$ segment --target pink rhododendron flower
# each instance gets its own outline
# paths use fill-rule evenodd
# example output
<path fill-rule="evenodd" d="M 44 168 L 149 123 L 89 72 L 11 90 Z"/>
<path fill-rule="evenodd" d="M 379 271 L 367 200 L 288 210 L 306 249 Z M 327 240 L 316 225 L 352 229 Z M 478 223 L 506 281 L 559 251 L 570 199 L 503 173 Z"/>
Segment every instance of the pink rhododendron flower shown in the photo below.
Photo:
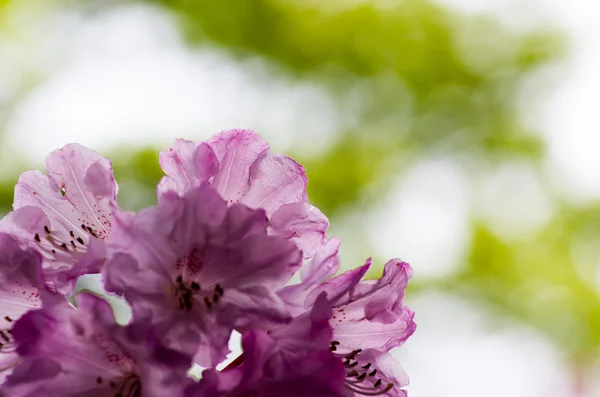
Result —
<path fill-rule="evenodd" d="M 187 389 L 186 397 L 232 397 L 255 396 L 286 397 L 340 397 L 343 390 L 344 371 L 342 362 L 336 358 L 328 348 L 332 333 L 329 323 L 331 316 L 331 310 L 323 294 L 310 312 L 296 318 L 290 323 L 270 332 L 258 331 L 249 331 L 243 335 L 242 344 L 244 352 L 244 359 L 241 366 L 219 372 L 212 370 L 206 370 L 200 383 Z"/>
<path fill-rule="evenodd" d="M 316 249 L 326 241 L 325 232 L 329 225 L 327 218 L 316 208 L 308 204 L 306 189 L 308 180 L 302 166 L 288 156 L 270 153 L 268 144 L 255 132 L 244 130 L 230 130 L 216 135 L 204 142 L 194 142 L 181 139 L 176 140 L 170 150 L 161 152 L 160 159 L 161 166 L 167 175 L 160 182 L 157 189 L 159 195 L 166 191 L 173 190 L 181 194 L 207 180 L 229 204 L 242 203 L 252 208 L 263 208 L 270 220 L 270 229 L 272 233 L 294 240 L 306 257 L 311 257 Z"/>
<path fill-rule="evenodd" d="M 290 157 L 270 153 L 268 145 L 256 133 L 244 130 L 225 131 L 201 143 L 177 139 L 170 150 L 161 153 L 160 162 L 166 175 L 157 186 L 158 204 L 136 214 L 119 211 L 116 201 L 117 186 L 108 160 L 75 143 L 51 154 L 46 161 L 46 175 L 38 171 L 23 172 L 15 189 L 14 210 L 0 222 L 0 377 L 7 377 L 0 389 L 1 397 L 239 397 L 260 396 L 283 397 L 348 397 L 371 396 L 406 397 L 407 376 L 388 351 L 403 344 L 415 332 L 414 313 L 404 304 L 404 291 L 413 273 L 410 265 L 399 260 L 388 261 L 379 280 L 364 280 L 372 262 L 338 275 L 340 240 L 324 236 L 329 224 L 326 216 L 307 202 L 305 170 Z M 70 295 L 79 275 L 101 272 L 107 291 L 124 296 L 134 313 L 128 326 L 117 325 L 106 301 L 85 292 L 76 295 L 76 308 L 61 294 Z M 228 342 L 233 330 L 241 332 L 243 353 L 222 371 L 214 369 L 229 353 Z M 193 361 L 207 368 L 198 383 L 185 376 Z M 297 272 L 299 281 L 287 284 Z"/>
<path fill-rule="evenodd" d="M 228 351 L 227 344 L 232 329 L 247 326 L 260 321 L 285 322 L 292 318 L 275 292 L 285 284 L 300 265 L 301 253 L 291 241 L 267 234 L 266 216 L 264 210 L 253 210 L 241 204 L 227 205 L 214 189 L 206 183 L 180 196 L 174 192 L 166 192 L 160 196 L 158 205 L 144 210 L 134 216 L 116 217 L 113 233 L 107 244 L 110 254 L 104 277 L 107 290 L 124 295 L 133 308 L 134 317 L 150 312 L 155 326 L 167 339 L 170 345 L 183 350 L 196 352 L 195 361 L 204 366 L 213 366 L 223 360 Z"/>
<path fill-rule="evenodd" d="M 14 211 L 0 223 L 0 230 L 11 232 L 24 241 L 36 246 L 44 258 L 44 267 L 51 270 L 47 272 L 49 281 L 65 292 L 71 291 L 77 278 L 83 274 L 100 272 L 105 259 L 102 241 L 110 235 L 113 213 L 116 208 L 116 199 L 117 187 L 113 175 L 110 161 L 91 150 L 76 144 L 71 144 L 50 154 L 46 160 L 46 174 L 39 171 L 29 171 L 22 173 L 15 187 Z"/>
<path fill-rule="evenodd" d="M 7 233 L 0 233 L 0 381 L 4 379 L 20 361 L 15 349 L 12 333 L 13 324 L 28 310 L 41 307 L 40 289 L 45 288 L 41 272 L 42 256 L 32 248 L 23 248 L 17 239 Z"/>
<path fill-rule="evenodd" d="M 404 396 L 404 392 L 399 388 L 408 385 L 408 378 L 388 352 L 393 348 L 400 346 L 414 333 L 416 326 L 413 320 L 414 314 L 404 303 L 404 291 L 412 274 L 412 270 L 409 264 L 398 260 L 391 260 L 385 265 L 382 277 L 377 280 L 361 281 L 371 265 L 370 260 L 363 266 L 327 280 L 337 269 L 339 265 L 337 254 L 339 244 L 333 239 L 302 269 L 304 272 L 301 283 L 285 287 L 278 293 L 287 303 L 294 315 L 301 315 L 312 307 L 317 296 L 325 292 L 334 312 L 331 321 L 333 331 L 331 350 L 343 361 L 346 368 L 346 388 L 348 393 L 372 395 L 385 394 L 389 396 Z"/>
<path fill-rule="evenodd" d="M 21 397 L 116 397 L 150 397 L 177 396 L 189 381 L 186 377 L 191 357 L 164 348 L 152 335 L 152 328 L 142 323 L 134 323 L 125 328 L 115 324 L 110 306 L 103 300 L 90 294 L 81 293 L 76 296 L 77 309 L 67 304 L 59 304 L 32 311 L 26 314 L 15 324 L 13 332 L 21 362 L 7 379 L 1 390 L 8 396 Z"/>

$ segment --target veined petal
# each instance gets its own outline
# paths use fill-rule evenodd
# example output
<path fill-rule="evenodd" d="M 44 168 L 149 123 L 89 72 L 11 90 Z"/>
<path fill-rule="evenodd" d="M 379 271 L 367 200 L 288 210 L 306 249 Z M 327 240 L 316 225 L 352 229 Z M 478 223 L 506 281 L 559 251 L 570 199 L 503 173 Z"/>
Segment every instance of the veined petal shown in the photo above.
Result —
<path fill-rule="evenodd" d="M 290 239 L 302 250 L 304 258 L 311 258 L 320 250 L 327 241 L 326 234 L 329 224 L 327 217 L 317 208 L 305 202 L 296 202 L 294 203 L 284 204 L 274 211 L 270 218 L 271 233 Z"/>
<path fill-rule="evenodd" d="M 38 308 L 42 304 L 40 290 L 45 288 L 41 270 L 42 257 L 34 249 L 21 247 L 20 242 L 12 235 L 0 232 L 0 379 L 4 379 L 21 360 L 15 352 L 14 340 L 12 336 L 12 328 L 16 321 L 29 310 Z"/>
<path fill-rule="evenodd" d="M 189 367 L 190 357 L 164 349 L 152 338 L 151 329 L 145 324 L 135 323 L 127 327 L 120 327 L 115 324 L 110 307 L 103 299 L 82 292 L 76 297 L 77 309 L 66 304 L 47 307 L 27 313 L 15 324 L 14 335 L 22 362 L 7 379 L 2 389 L 12 396 L 27 397 L 43 396 L 56 397 L 80 397 L 111 396 L 136 397 L 141 395 L 159 397 L 168 391 L 176 393 L 185 386 L 185 371 Z M 156 385 L 163 385 L 157 390 Z"/>
<path fill-rule="evenodd" d="M 227 202 L 232 203 L 237 203 L 249 187 L 250 172 L 250 168 L 255 161 L 263 154 L 269 150 L 268 144 L 257 134 L 251 131 L 245 130 L 231 130 L 222 132 L 210 138 L 207 142 L 215 153 L 220 164 L 220 168 L 212 181 L 212 185 Z"/>
<path fill-rule="evenodd" d="M 77 277 L 84 272 L 98 272 L 104 261 L 104 251 L 100 248 L 88 249 L 93 240 L 103 241 L 111 232 L 117 189 L 110 161 L 91 150 L 76 144 L 71 144 L 50 154 L 46 160 L 46 174 L 39 171 L 27 171 L 21 175 L 15 187 L 14 209 L 16 214 L 3 222 L 2 230 L 14 228 L 20 238 L 30 244 L 35 244 L 44 256 L 44 268 L 53 270 L 57 275 L 55 282 L 58 287 L 72 288 Z M 41 210 L 42 216 L 32 208 Z"/>
<path fill-rule="evenodd" d="M 186 190 L 190 189 L 200 184 L 215 175 L 219 168 L 219 162 L 212 148 L 207 144 L 203 142 L 197 143 L 192 141 L 181 139 L 176 139 L 170 149 L 160 153 L 160 163 L 161 167 L 167 176 L 162 179 L 158 186 L 157 191 L 158 195 L 170 190 L 174 190 L 180 194 L 184 194 Z"/>
<path fill-rule="evenodd" d="M 291 239 L 302 250 L 304 258 L 310 258 L 326 241 L 325 232 L 329 225 L 327 218 L 316 208 L 308 204 L 306 189 L 308 181 L 303 167 L 288 156 L 269 153 L 269 147 L 258 134 L 247 130 L 229 130 L 220 133 L 203 142 L 195 142 L 177 139 L 169 150 L 161 153 L 161 165 L 167 176 L 162 179 L 157 189 L 159 197 L 171 190 L 183 196 L 187 191 L 208 181 L 229 206 L 240 202 L 253 209 L 263 209 L 269 220 L 269 233 Z"/>
<path fill-rule="evenodd" d="M 262 331 L 249 331 L 243 335 L 242 340 L 244 359 L 240 367 L 225 370 L 219 373 L 213 370 L 205 371 L 201 382 L 189 388 L 186 397 L 208 396 L 213 397 L 239 397 L 253 395 L 259 396 L 266 395 L 276 397 L 298 397 L 303 396 L 326 397 L 339 397 L 343 391 L 344 377 L 343 363 L 328 350 L 328 341 L 332 335 L 328 322 L 331 311 L 324 296 L 316 302 L 312 311 L 293 320 L 290 324 L 282 326 L 267 333 Z"/>
<path fill-rule="evenodd" d="M 310 293 L 305 303 L 309 307 L 317 296 L 325 290 L 334 308 L 334 313 L 332 319 L 332 326 L 334 330 L 334 338 L 338 343 L 340 349 L 350 350 L 371 348 L 383 351 L 387 351 L 402 344 L 414 333 L 416 326 L 413 320 L 414 314 L 404 303 L 404 291 L 412 274 L 412 269 L 408 263 L 397 260 L 392 260 L 385 264 L 383 276 L 377 280 L 360 281 L 368 269 L 370 262 L 359 268 L 345 272 L 341 275 L 327 281 Z"/>
<path fill-rule="evenodd" d="M 276 293 L 300 266 L 301 253 L 293 243 L 280 237 L 268 235 L 264 210 L 253 210 L 241 204 L 227 205 L 211 186 L 205 183 L 188 191 L 182 196 L 174 192 L 166 192 L 160 198 L 157 206 L 144 210 L 134 216 L 117 217 L 113 234 L 107 244 L 110 255 L 104 274 L 105 285 L 108 291 L 123 294 L 133 308 L 134 320 L 139 313 L 151 313 L 152 324 L 170 346 L 176 349 L 195 352 L 199 364 L 206 367 L 218 364 L 227 352 L 227 340 L 234 327 L 245 327 L 261 320 L 279 323 L 289 321 L 290 317 L 286 307 Z"/>
<path fill-rule="evenodd" d="M 253 208 L 263 208 L 269 217 L 276 210 L 285 204 L 306 202 L 307 198 L 306 189 L 308 181 L 303 167 L 298 163 L 286 155 L 265 153 L 254 162 L 250 168 L 249 179 L 249 186 L 242 198 L 241 202 Z"/>

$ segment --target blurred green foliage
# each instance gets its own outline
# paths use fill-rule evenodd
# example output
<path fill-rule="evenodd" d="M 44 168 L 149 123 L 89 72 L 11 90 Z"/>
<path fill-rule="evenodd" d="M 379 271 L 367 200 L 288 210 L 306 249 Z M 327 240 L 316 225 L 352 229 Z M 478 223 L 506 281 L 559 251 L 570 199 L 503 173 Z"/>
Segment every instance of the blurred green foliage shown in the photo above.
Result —
<path fill-rule="evenodd" d="M 385 193 L 393 179 L 417 159 L 427 155 L 451 155 L 475 159 L 474 164 L 495 164 L 517 159 L 539 164 L 545 151 L 540 139 L 525 129 L 518 118 L 515 100 L 521 82 L 532 72 L 560 56 L 564 48 L 561 34 L 554 31 L 533 31 L 526 34 L 513 33 L 489 17 L 464 15 L 432 2 L 416 0 L 399 1 L 396 6 L 378 6 L 376 2 L 328 2 L 277 0 L 146 0 L 169 11 L 177 18 L 191 46 L 216 48 L 239 60 L 261 59 L 274 78 L 307 81 L 324 87 L 334 98 L 338 107 L 355 121 L 341 133 L 332 147 L 317 156 L 301 152 L 295 154 L 308 171 L 310 199 L 330 217 L 333 223 L 347 211 L 372 208 Z M 416 281 L 411 288 L 415 294 L 435 287 L 482 303 L 493 319 L 515 319 L 540 331 L 566 350 L 575 365 L 584 365 L 600 353 L 600 297 L 582 270 L 581 262 L 595 264 L 593 254 L 580 247 L 595 244 L 600 237 L 600 209 L 597 204 L 577 208 L 553 196 L 557 209 L 551 222 L 537 234 L 517 240 L 502 237 L 473 215 L 472 242 L 463 266 L 452 276 L 430 281 Z M 120 202 L 125 209 L 136 209 L 154 202 L 154 188 L 161 175 L 155 148 L 139 150 L 122 150 L 111 156 L 121 189 Z M 6 211 L 12 199 L 12 184 L 0 186 L 0 204 Z M 377 185 L 377 198 L 367 188 Z M 357 230 L 357 240 L 366 240 Z"/>
<path fill-rule="evenodd" d="M 356 203 L 362 187 L 374 178 L 388 179 L 397 169 L 387 161 L 409 151 L 481 151 L 492 160 L 513 154 L 539 156 L 542 146 L 537 138 L 524 131 L 516 117 L 513 99 L 520 79 L 531 70 L 553 58 L 561 51 L 561 36 L 553 32 L 535 32 L 522 36 L 509 32 L 493 19 L 461 15 L 430 2 L 414 0 L 398 2 L 396 6 L 381 7 L 369 2 L 351 6 L 338 2 L 320 2 L 261 0 L 240 1 L 234 0 L 152 0 L 172 10 L 192 43 L 205 46 L 217 46 L 242 59 L 260 57 L 269 61 L 275 73 L 286 78 L 304 79 L 322 84 L 337 98 L 343 108 L 349 98 L 354 98 L 351 111 L 358 119 L 358 127 L 344 132 L 334 148 L 316 159 L 299 158 L 307 167 L 311 180 L 310 193 L 315 203 L 333 216 L 339 208 Z"/>

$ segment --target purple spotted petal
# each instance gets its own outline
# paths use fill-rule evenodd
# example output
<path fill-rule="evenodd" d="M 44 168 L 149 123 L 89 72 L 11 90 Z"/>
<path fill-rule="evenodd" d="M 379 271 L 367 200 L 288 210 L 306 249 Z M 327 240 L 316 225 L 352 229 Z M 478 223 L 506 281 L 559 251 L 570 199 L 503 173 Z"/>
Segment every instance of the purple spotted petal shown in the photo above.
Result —
<path fill-rule="evenodd" d="M 30 248 L 23 248 L 18 240 L 10 234 L 0 233 L 0 379 L 3 380 L 11 371 L 13 367 L 19 363 L 19 359 L 14 350 L 14 341 L 12 337 L 12 328 L 16 321 L 29 310 L 37 308 L 41 306 L 40 290 L 45 288 L 41 270 L 42 257 L 34 250 Z"/>
<path fill-rule="evenodd" d="M 329 348 L 329 341 L 331 337 L 331 330 L 328 321 L 332 313 L 324 296 L 316 304 L 311 312 L 297 318 L 291 323 L 272 330 L 268 333 L 261 331 L 251 331 L 244 334 L 242 340 L 244 360 L 240 367 L 225 370 L 219 373 L 213 370 L 204 371 L 202 382 L 188 389 L 186 397 L 203 396 L 211 397 L 226 396 L 258 396 L 287 397 L 313 396 L 318 397 L 338 397 L 342 393 L 344 381 L 344 372 L 342 362 L 333 355 Z"/>
<path fill-rule="evenodd" d="M 327 292 L 334 308 L 332 323 L 334 331 L 334 339 L 340 342 L 340 348 L 349 350 L 370 348 L 387 351 L 402 344 L 414 333 L 416 326 L 413 320 L 414 314 L 404 303 L 404 291 L 412 274 L 412 270 L 409 264 L 398 260 L 391 260 L 385 265 L 383 276 L 377 280 L 359 281 L 359 277 L 365 274 L 369 264 L 357 269 L 345 273 L 324 283 L 313 291 L 307 300 L 307 304 L 323 291 Z"/>
<path fill-rule="evenodd" d="M 153 338 L 147 325 L 133 324 L 125 328 L 116 325 L 109 305 L 103 300 L 92 295 L 83 293 L 77 296 L 77 309 L 67 304 L 56 305 L 27 313 L 14 326 L 13 333 L 22 362 L 7 379 L 3 389 L 7 395 L 18 397 L 32 397 L 36 396 L 63 397 L 121 396 L 126 397 L 175 395 L 186 384 L 185 371 L 189 366 L 190 358 L 162 348 Z"/>
<path fill-rule="evenodd" d="M 219 170 L 212 181 L 212 185 L 227 202 L 232 203 L 240 202 L 242 197 L 249 188 L 250 174 L 250 169 L 256 160 L 269 150 L 268 144 L 257 134 L 251 131 L 245 130 L 232 130 L 222 132 L 210 138 L 207 142 L 213 149 L 220 164 Z"/>
<path fill-rule="evenodd" d="M 307 203 L 307 178 L 303 167 L 288 156 L 269 153 L 269 147 L 258 134 L 247 130 L 232 130 L 222 132 L 203 142 L 194 142 L 177 139 L 169 150 L 161 153 L 161 166 L 167 175 L 160 183 L 157 189 L 159 196 L 170 190 L 183 194 L 191 188 L 199 186 L 202 182 L 207 181 L 213 186 L 228 204 L 242 203 L 252 208 L 263 208 L 270 219 L 270 233 L 292 239 L 303 252 L 304 258 L 310 258 L 319 247 L 326 242 L 325 232 L 329 225 L 327 218 L 317 209 Z"/>
<path fill-rule="evenodd" d="M 300 272 L 301 280 L 299 283 L 287 286 L 281 289 L 278 294 L 286 303 L 291 313 L 295 316 L 299 315 L 306 311 L 307 306 L 305 304 L 309 294 L 337 272 L 339 265 L 339 259 L 338 254 L 340 243 L 338 239 L 332 238 L 316 252 L 313 258 L 303 265 Z M 361 274 L 356 282 L 363 278 Z M 326 292 L 331 294 L 331 291 Z"/>
<path fill-rule="evenodd" d="M 359 397 L 367 395 L 383 395 L 387 397 L 407 397 L 407 392 L 401 388 L 409 384 L 409 379 L 402 367 L 389 353 L 371 349 L 367 349 L 355 354 L 350 353 L 354 358 L 350 360 L 350 365 L 357 364 L 352 367 L 346 366 L 346 389 L 344 395 L 346 397 Z"/>
<path fill-rule="evenodd" d="M 305 258 L 310 258 L 314 256 L 317 251 L 321 250 L 327 241 L 326 232 L 329 226 L 329 221 L 321 211 L 306 202 L 284 204 L 275 211 L 270 218 L 270 225 L 272 233 L 290 239 L 296 243 L 299 249 L 301 249 Z"/>
<path fill-rule="evenodd" d="M 126 219 L 116 218 L 113 234 L 108 242 L 110 257 L 104 273 L 105 286 L 109 291 L 124 295 L 133 307 L 134 318 L 142 313 L 151 313 L 154 325 L 175 349 L 197 352 L 195 359 L 203 366 L 214 366 L 225 357 L 229 335 L 234 327 L 247 327 L 256 322 L 265 321 L 280 323 L 291 319 L 286 307 L 276 293 L 300 266 L 301 255 L 293 243 L 285 239 L 268 235 L 265 213 L 237 204 L 228 207 L 215 190 L 206 183 L 189 191 L 183 197 L 173 192 L 167 192 L 160 196 L 158 205 Z"/>
<path fill-rule="evenodd" d="M 2 221 L 1 230 L 13 229 L 22 240 L 38 246 L 44 257 L 44 267 L 54 269 L 57 276 L 53 283 L 67 290 L 72 288 L 78 276 L 87 272 L 98 272 L 104 261 L 104 253 L 101 242 L 110 234 L 117 190 L 117 186 L 114 180 L 110 161 L 91 150 L 76 144 L 71 144 L 50 154 L 46 160 L 46 174 L 39 171 L 29 171 L 22 173 L 16 185 L 14 203 L 15 214 Z"/>
<path fill-rule="evenodd" d="M 255 161 L 250 168 L 249 181 L 249 185 L 242 198 L 241 202 L 253 208 L 263 208 L 269 217 L 276 210 L 285 204 L 306 202 L 307 198 L 306 189 L 308 181 L 302 166 L 288 156 L 266 153 Z"/>
<path fill-rule="evenodd" d="M 207 143 L 196 143 L 192 141 L 181 139 L 176 139 L 170 149 L 160 153 L 160 165 L 167 176 L 162 179 L 158 186 L 157 191 L 158 195 L 170 190 L 174 190 L 183 195 L 187 190 L 199 185 L 210 178 L 215 175 L 219 168 L 219 163 L 213 150 Z"/>

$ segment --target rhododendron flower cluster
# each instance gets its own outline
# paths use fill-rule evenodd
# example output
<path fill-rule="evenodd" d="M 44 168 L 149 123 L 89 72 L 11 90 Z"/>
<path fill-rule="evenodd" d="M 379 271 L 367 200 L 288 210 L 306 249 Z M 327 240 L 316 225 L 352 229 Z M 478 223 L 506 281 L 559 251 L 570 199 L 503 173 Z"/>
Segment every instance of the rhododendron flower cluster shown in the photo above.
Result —
<path fill-rule="evenodd" d="M 364 280 L 371 263 L 338 275 L 340 240 L 327 237 L 328 219 L 307 201 L 305 169 L 288 156 L 271 153 L 267 144 L 254 132 L 243 130 L 225 131 L 201 143 L 178 139 L 169 150 L 160 153 L 160 164 L 166 175 L 157 186 L 157 204 L 136 213 L 122 211 L 117 204 L 117 188 L 110 161 L 91 150 L 73 143 L 48 155 L 45 173 L 31 170 L 22 174 L 15 187 L 14 210 L 0 221 L 0 396 L 21 397 L 216 397 L 269 396 L 273 397 L 404 396 L 408 378 L 388 351 L 403 344 L 414 331 L 413 313 L 404 303 L 404 291 L 413 272 L 407 263 L 395 259 L 386 263 L 380 279 Z M 133 312 L 127 325 L 116 324 L 110 305 L 102 297 L 86 292 L 73 293 L 79 276 L 100 273 L 107 292 L 124 298 Z M 216 370 L 230 352 L 228 346 L 233 331 L 240 332 L 242 353 L 222 370 Z M 187 374 L 195 363 L 205 368 L 199 379 Z"/>

